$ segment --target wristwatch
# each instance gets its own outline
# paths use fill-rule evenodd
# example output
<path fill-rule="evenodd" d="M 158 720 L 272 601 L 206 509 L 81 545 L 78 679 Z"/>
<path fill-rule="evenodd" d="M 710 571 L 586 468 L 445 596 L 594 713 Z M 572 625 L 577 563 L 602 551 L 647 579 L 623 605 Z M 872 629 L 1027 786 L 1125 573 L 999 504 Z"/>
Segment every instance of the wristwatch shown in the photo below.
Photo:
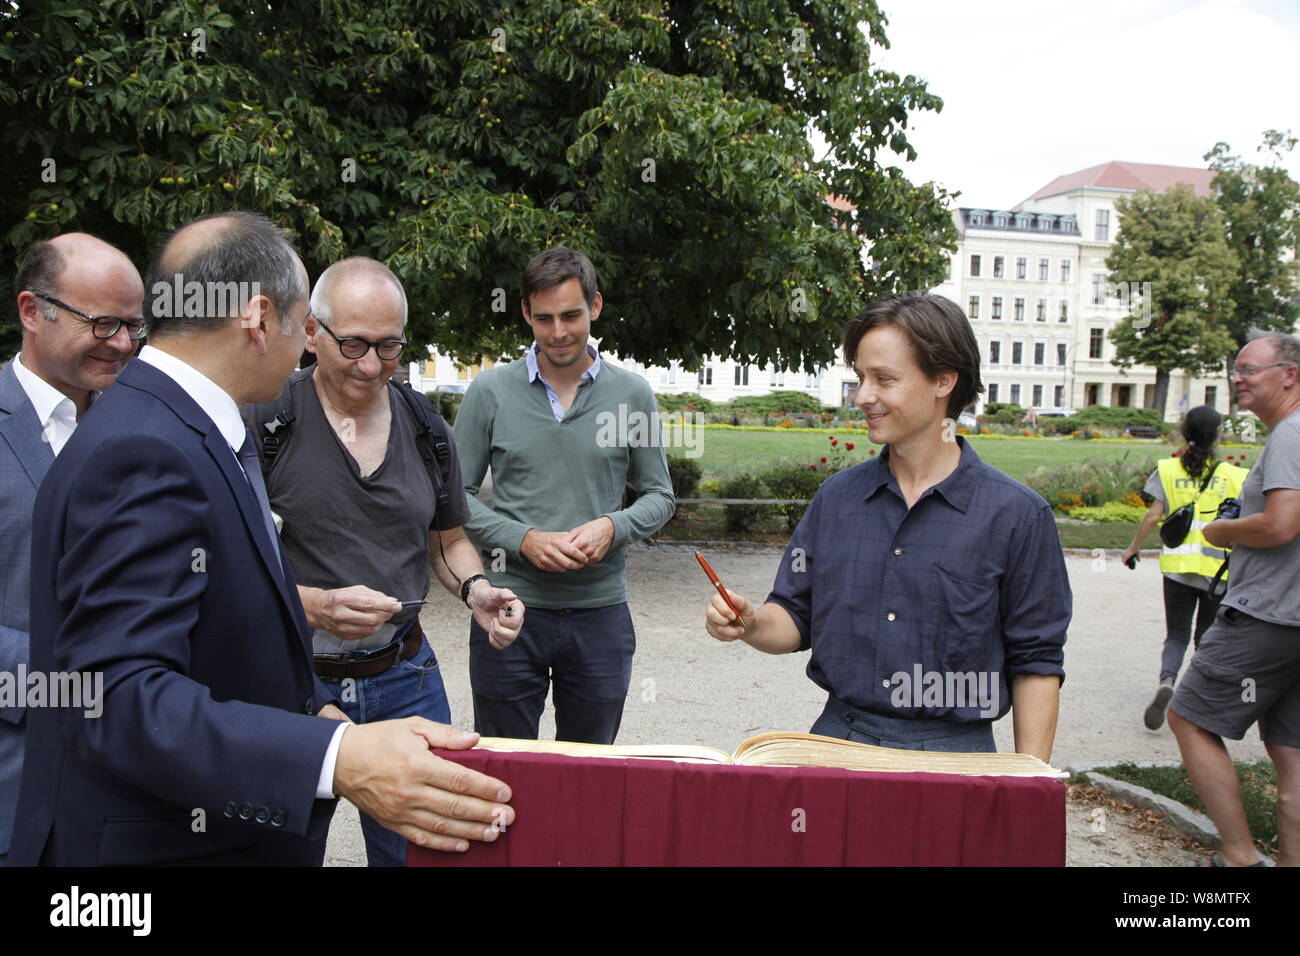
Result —
<path fill-rule="evenodd" d="M 479 580 L 489 580 L 485 574 L 480 573 L 471 576 L 463 581 L 461 586 L 460 595 L 462 601 L 469 608 L 469 594 L 473 583 Z"/>

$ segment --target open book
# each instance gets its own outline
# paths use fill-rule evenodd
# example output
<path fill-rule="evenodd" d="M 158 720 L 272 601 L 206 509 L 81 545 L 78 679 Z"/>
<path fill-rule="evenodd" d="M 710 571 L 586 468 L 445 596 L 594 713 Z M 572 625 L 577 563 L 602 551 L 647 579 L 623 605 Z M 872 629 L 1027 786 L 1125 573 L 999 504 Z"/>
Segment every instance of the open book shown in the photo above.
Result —
<path fill-rule="evenodd" d="M 794 767 L 824 767 L 881 772 L 925 772 L 970 775 L 1009 776 L 1038 776 L 1066 779 L 1069 775 L 1030 755 L 1014 753 L 954 753 L 892 749 L 818 735 L 790 732 L 773 732 L 752 737 L 742 743 L 733 754 L 709 747 L 692 745 L 603 745 L 567 742 L 484 737 L 475 748 L 497 751 L 562 754 L 570 756 L 663 759 L 683 762 Z"/>

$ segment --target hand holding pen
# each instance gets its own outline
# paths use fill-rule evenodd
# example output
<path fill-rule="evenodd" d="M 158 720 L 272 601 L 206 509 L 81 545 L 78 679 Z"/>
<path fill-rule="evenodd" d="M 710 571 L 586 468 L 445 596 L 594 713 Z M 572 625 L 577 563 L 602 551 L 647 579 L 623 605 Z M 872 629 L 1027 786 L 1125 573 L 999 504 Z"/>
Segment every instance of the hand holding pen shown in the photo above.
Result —
<path fill-rule="evenodd" d="M 717 639 L 725 641 L 733 641 L 742 636 L 748 629 L 745 618 L 754 619 L 754 610 L 749 601 L 739 594 L 730 591 L 723 586 L 702 554 L 696 551 L 696 558 L 714 586 L 715 592 L 706 611 L 706 630 Z"/>

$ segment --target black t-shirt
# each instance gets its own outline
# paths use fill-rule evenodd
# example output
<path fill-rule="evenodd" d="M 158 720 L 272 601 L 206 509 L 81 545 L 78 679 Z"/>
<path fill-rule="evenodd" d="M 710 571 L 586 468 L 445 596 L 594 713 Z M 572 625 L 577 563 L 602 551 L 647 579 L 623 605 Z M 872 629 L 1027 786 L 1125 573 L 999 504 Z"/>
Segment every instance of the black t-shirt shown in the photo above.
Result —
<path fill-rule="evenodd" d="M 459 462 L 449 430 L 443 422 L 438 423 L 451 450 L 447 508 L 436 514 L 433 484 L 416 443 L 417 425 L 404 400 L 390 387 L 391 421 L 386 458 L 372 474 L 362 477 L 356 461 L 330 425 L 313 382 L 313 370 L 295 374 L 290 390 L 294 419 L 289 436 L 274 459 L 267 486 L 271 509 L 283 519 L 281 534 L 283 549 L 299 584 L 328 590 L 361 584 L 404 601 L 424 598 L 430 582 L 429 528 L 444 530 L 464 525 L 468 515 Z M 368 650 L 390 642 L 393 627 L 386 625 L 376 636 L 349 642 L 318 629 L 314 642 L 316 653 Z"/>

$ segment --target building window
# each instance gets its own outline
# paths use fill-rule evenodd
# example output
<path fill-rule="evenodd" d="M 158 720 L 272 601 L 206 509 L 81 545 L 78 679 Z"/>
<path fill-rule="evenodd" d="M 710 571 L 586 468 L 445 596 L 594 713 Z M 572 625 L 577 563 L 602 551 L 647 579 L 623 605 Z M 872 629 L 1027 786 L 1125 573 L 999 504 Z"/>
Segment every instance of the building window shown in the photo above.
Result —
<path fill-rule="evenodd" d="M 1041 322 L 1045 322 L 1047 317 L 1046 313 L 1047 305 L 1047 300 L 1043 298 L 1039 298 L 1036 302 L 1036 321 Z"/>
<path fill-rule="evenodd" d="M 1056 385 L 1054 388 L 1054 407 L 1059 408 L 1064 408 L 1064 399 L 1065 385 Z"/>
<path fill-rule="evenodd" d="M 1205 399 L 1204 404 L 1211 407 L 1216 407 L 1217 395 L 1217 386 L 1207 386 L 1205 390 Z"/>
<path fill-rule="evenodd" d="M 1002 278 L 1004 275 L 1004 270 L 1005 256 L 995 256 L 993 260 L 993 278 Z"/>
<path fill-rule="evenodd" d="M 805 387 L 810 388 L 819 387 L 820 383 L 820 373 L 811 373 L 805 375 Z"/>
<path fill-rule="evenodd" d="M 1025 317 L 1025 299 L 1022 297 L 1016 297 L 1014 300 L 1014 317 L 1015 321 L 1024 321 Z"/>
<path fill-rule="evenodd" d="M 1010 386 L 1010 402 L 1013 404 L 1019 404 L 1021 395 L 1021 386 L 1018 384 L 1014 384 Z"/>
<path fill-rule="evenodd" d="M 995 212 L 993 216 L 993 226 L 1000 228 L 1006 228 L 1008 225 L 1008 215 L 1004 212 Z"/>
<path fill-rule="evenodd" d="M 1027 258 L 1023 256 L 1016 257 L 1016 279 L 1021 280 L 1026 279 L 1027 269 Z"/>
<path fill-rule="evenodd" d="M 972 210 L 969 217 L 971 226 L 983 226 L 985 223 L 985 213 L 981 210 Z"/>
<path fill-rule="evenodd" d="M 1067 299 L 1062 299 L 1060 302 L 1059 317 L 1058 321 L 1064 323 L 1069 321 L 1069 303 Z"/>
<path fill-rule="evenodd" d="M 979 277 L 981 273 L 981 256 L 977 254 L 972 254 L 970 257 L 970 275 L 973 277 Z"/>
<path fill-rule="evenodd" d="M 1102 358 L 1102 347 L 1104 330 L 1099 328 L 1090 329 L 1089 354 L 1089 359 L 1098 359 Z"/>
<path fill-rule="evenodd" d="M 749 366 L 745 365 L 737 365 L 734 370 L 734 384 L 738 386 L 749 386 Z"/>
<path fill-rule="evenodd" d="M 697 384 L 700 386 L 711 386 L 713 383 L 713 370 L 712 366 L 707 365 L 699 370 L 697 377 Z"/>
<path fill-rule="evenodd" d="M 1032 407 L 1042 407 L 1043 385 L 1034 385 L 1032 388 Z"/>
<path fill-rule="evenodd" d="M 1034 365 L 1043 365 L 1045 361 L 1045 343 L 1039 342 L 1034 344 Z"/>
<path fill-rule="evenodd" d="M 952 259 L 945 259 L 945 281 L 952 279 Z"/>
<path fill-rule="evenodd" d="M 1002 320 L 1002 297 L 998 296 L 992 297 L 991 314 L 991 318 L 994 320 Z"/>
<path fill-rule="evenodd" d="M 1109 210 L 1100 209 L 1096 211 L 1095 241 L 1108 241 L 1109 237 Z"/>
<path fill-rule="evenodd" d="M 770 377 L 770 386 L 775 387 L 784 388 L 785 384 L 785 372 L 774 367 L 771 372 Z"/>
<path fill-rule="evenodd" d="M 1011 361 L 1012 365 L 1018 366 L 1022 364 L 1023 358 L 1023 343 L 1019 342 L 1012 342 L 1012 357 Z"/>
<path fill-rule="evenodd" d="M 1050 258 L 1040 258 L 1038 262 L 1038 279 L 1041 281 L 1048 281 L 1050 276 Z"/>
<path fill-rule="evenodd" d="M 990 364 L 1000 364 L 1001 345 L 1001 341 L 992 341 L 989 345 L 989 358 Z"/>
<path fill-rule="evenodd" d="M 1105 274 L 1094 273 L 1092 276 L 1092 304 L 1097 305 L 1102 305 L 1105 301 L 1105 288 L 1106 278 Z"/>
<path fill-rule="evenodd" d="M 999 387 L 998 383 L 990 383 L 987 388 L 987 403 L 993 403 L 998 401 Z"/>
<path fill-rule="evenodd" d="M 1065 283 L 1070 282 L 1071 269 L 1072 263 L 1070 259 L 1061 259 L 1059 264 L 1060 282 Z"/>
<path fill-rule="evenodd" d="M 1068 346 L 1063 343 L 1057 344 L 1057 365 L 1063 367 L 1067 364 L 1067 350 Z"/>
<path fill-rule="evenodd" d="M 979 315 L 980 297 L 977 295 L 971 295 L 968 301 L 968 315 L 971 320 L 979 320 Z"/>

